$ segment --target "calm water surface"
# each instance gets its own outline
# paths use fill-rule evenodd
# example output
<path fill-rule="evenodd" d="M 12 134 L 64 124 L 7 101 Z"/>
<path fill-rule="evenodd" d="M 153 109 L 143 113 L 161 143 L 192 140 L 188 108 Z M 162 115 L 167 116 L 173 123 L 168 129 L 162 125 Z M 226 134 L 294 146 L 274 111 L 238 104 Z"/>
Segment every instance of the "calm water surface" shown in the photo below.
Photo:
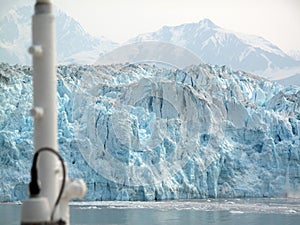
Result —
<path fill-rule="evenodd" d="M 209 200 L 187 201 L 149 202 L 73 202 L 70 207 L 71 217 L 71 225 L 203 225 L 267 225 L 300 225 L 300 199 L 233 199 L 231 200 Z M 15 204 L 0 204 L 0 225 L 15 225 L 20 224 L 20 217 L 21 205 Z"/>

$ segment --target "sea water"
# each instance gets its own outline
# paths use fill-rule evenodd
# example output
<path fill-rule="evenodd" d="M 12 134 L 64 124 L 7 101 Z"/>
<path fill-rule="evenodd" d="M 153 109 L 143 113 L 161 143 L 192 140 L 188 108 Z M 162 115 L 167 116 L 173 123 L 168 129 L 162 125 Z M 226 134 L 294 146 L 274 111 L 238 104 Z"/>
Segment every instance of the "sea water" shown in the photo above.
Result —
<path fill-rule="evenodd" d="M 206 199 L 206 200 L 188 201 L 174 201 L 152 202 L 120 202 L 116 201 L 94 202 L 72 202 L 70 207 L 71 221 L 71 225 L 203 225 L 284 225 L 300 225 L 300 199 Z M 15 225 L 20 224 L 20 218 L 21 204 L 0 204 L 0 225 Z"/>

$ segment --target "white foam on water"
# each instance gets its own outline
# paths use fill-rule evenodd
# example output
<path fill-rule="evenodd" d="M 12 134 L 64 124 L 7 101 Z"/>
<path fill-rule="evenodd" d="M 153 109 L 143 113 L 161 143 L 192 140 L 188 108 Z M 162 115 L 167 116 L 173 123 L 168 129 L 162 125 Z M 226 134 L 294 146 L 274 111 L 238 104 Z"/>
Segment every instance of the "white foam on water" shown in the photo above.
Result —
<path fill-rule="evenodd" d="M 229 200 L 222 200 L 210 199 L 212 200 L 184 201 L 143 202 L 137 201 L 132 202 L 128 201 L 114 201 L 92 202 L 72 202 L 71 205 L 81 207 L 85 207 L 85 209 L 101 209 L 105 208 L 116 209 L 142 209 L 165 210 L 177 210 L 206 211 L 227 211 L 232 214 L 256 213 L 265 214 L 294 214 L 300 215 L 300 203 L 299 199 L 247 199 L 243 200 L 239 199 Z"/>
<path fill-rule="evenodd" d="M 243 213 L 245 212 L 232 210 L 228 212 L 232 213 L 230 214 L 245 214 Z"/>

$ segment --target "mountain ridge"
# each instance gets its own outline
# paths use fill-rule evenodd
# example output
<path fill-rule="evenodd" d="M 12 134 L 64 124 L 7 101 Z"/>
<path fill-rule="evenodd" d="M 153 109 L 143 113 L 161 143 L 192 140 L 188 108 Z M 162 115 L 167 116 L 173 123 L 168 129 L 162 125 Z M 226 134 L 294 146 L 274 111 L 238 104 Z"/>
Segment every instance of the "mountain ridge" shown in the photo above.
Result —
<path fill-rule="evenodd" d="M 259 73 L 268 69 L 275 69 L 293 66 L 299 66 L 300 62 L 293 59 L 276 46 L 262 37 L 234 32 L 221 28 L 208 19 L 198 21 L 198 23 L 188 23 L 175 26 L 165 26 L 156 31 L 139 35 L 127 41 L 129 43 L 154 40 L 168 42 L 184 47 L 192 51 L 197 55 L 206 63 L 212 64 L 225 65 L 229 66 L 235 69 L 244 70 L 248 72 L 252 72 Z"/>
<path fill-rule="evenodd" d="M 241 70 L 256 74 L 272 80 L 280 80 L 277 71 L 285 71 L 283 79 L 289 76 L 300 74 L 300 61 L 297 60 L 297 56 L 291 57 L 276 46 L 262 37 L 235 32 L 224 29 L 214 23 L 209 19 L 203 19 L 197 22 L 180 24 L 176 26 L 164 26 L 156 31 L 138 35 L 125 42 L 125 44 L 139 43 L 146 41 L 157 41 L 165 43 L 169 43 L 187 49 L 196 55 L 202 62 L 214 65 L 225 65 L 237 70 Z M 113 42 L 103 37 L 99 38 L 94 37 L 87 33 L 78 22 L 57 8 L 54 9 L 57 16 L 57 60 L 58 64 L 93 64 L 101 58 L 105 58 L 106 54 L 123 45 Z M 1 33 L 0 42 L 0 61 L 12 64 L 31 64 L 31 57 L 26 51 L 30 45 L 30 36 L 31 38 L 30 26 L 32 13 L 33 9 L 30 5 L 17 8 L 12 8 L 5 17 L 0 18 L 0 29 Z M 128 56 L 128 62 L 135 61 Z"/>

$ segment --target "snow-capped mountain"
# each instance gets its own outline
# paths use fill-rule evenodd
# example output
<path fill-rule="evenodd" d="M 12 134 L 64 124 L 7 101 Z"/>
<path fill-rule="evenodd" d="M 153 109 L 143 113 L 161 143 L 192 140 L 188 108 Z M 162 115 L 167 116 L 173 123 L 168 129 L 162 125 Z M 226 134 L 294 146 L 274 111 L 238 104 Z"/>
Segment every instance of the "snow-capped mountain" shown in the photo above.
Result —
<path fill-rule="evenodd" d="M 104 53 L 111 50 L 117 46 L 117 44 L 105 38 L 96 38 L 91 36 L 83 29 L 79 23 L 57 8 L 55 7 L 57 38 L 57 60 L 59 64 L 77 63 L 84 64 L 93 64 L 99 56 Z M 31 43 L 31 17 L 33 13 L 33 7 L 31 5 L 11 9 L 7 14 L 0 19 L 0 61 L 12 64 L 31 64 L 31 56 L 26 52 Z"/>
<path fill-rule="evenodd" d="M 285 88 L 273 82 L 239 71 L 233 71 L 227 67 L 212 66 L 203 64 L 182 69 L 167 69 L 145 64 L 117 64 L 106 66 L 59 66 L 57 71 L 58 77 L 58 135 L 59 151 L 68 164 L 69 178 L 81 177 L 86 181 L 88 188 L 87 200 L 147 200 L 231 197 L 282 197 L 299 190 L 300 184 L 299 174 L 300 168 L 300 87 Z M 26 198 L 33 152 L 33 122 L 28 112 L 32 105 L 32 68 L 25 66 L 12 66 L 5 64 L 0 64 L 0 194 L 0 201 L 14 201 Z"/>
<path fill-rule="evenodd" d="M 171 55 L 173 58 L 165 63 L 175 63 L 185 65 L 196 64 L 200 61 L 214 65 L 226 65 L 234 69 L 247 71 L 269 79 L 279 81 L 284 79 L 283 84 L 296 84 L 288 82 L 299 78 L 300 70 L 299 52 L 293 52 L 288 55 L 271 43 L 261 37 L 233 32 L 220 28 L 207 18 L 196 23 L 192 23 L 184 24 L 172 27 L 166 26 L 155 32 L 139 35 L 126 42 L 127 46 L 122 46 L 105 38 L 96 38 L 91 36 L 82 28 L 80 24 L 60 10 L 55 8 L 57 27 L 57 60 L 58 64 L 92 64 L 96 62 L 100 64 L 114 62 L 124 63 L 125 62 L 136 62 L 141 59 L 155 61 L 156 57 L 160 61 Z M 0 18 L 0 62 L 6 62 L 12 64 L 31 64 L 31 56 L 26 52 L 31 43 L 31 17 L 33 13 L 33 8 L 31 5 L 12 9 L 8 11 L 6 15 Z M 188 59 L 184 53 L 184 49 L 190 51 Z M 131 45 L 135 43 L 145 43 L 147 40 L 148 44 L 140 46 L 139 44 Z M 154 48 L 148 41 L 156 41 Z M 169 43 L 177 47 L 170 51 L 170 47 Z M 119 46 L 121 46 L 121 48 L 111 52 Z M 293 79 L 286 79 L 293 76 Z M 192 63 L 188 62 L 191 58 Z"/>
<path fill-rule="evenodd" d="M 233 32 L 220 28 L 207 18 L 197 23 L 190 23 L 172 27 L 168 26 L 165 26 L 155 32 L 138 35 L 138 36 L 128 41 L 130 43 L 140 42 L 153 40 L 158 41 L 172 43 L 188 49 L 198 55 L 203 62 L 211 64 L 226 65 L 233 68 L 250 72 L 270 78 L 272 78 L 272 71 L 275 69 L 281 69 L 300 66 L 300 62 L 290 57 L 276 46 L 264 39 L 264 38 L 252 35 L 247 35 Z M 268 70 L 268 74 L 264 72 Z"/>

